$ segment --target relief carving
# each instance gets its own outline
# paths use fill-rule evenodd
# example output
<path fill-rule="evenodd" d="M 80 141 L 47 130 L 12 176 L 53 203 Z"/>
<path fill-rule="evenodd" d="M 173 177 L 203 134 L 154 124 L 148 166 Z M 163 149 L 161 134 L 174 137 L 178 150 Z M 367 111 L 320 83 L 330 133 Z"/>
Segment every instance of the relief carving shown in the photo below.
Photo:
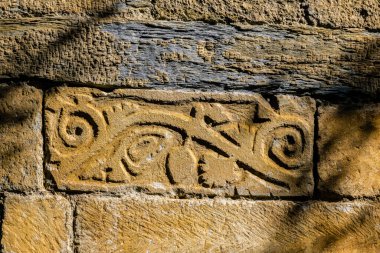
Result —
<path fill-rule="evenodd" d="M 48 166 L 59 188 L 78 190 L 116 190 L 133 187 L 137 187 L 154 192 L 158 185 L 168 192 L 181 189 L 188 193 L 240 195 L 246 196 L 277 195 L 282 196 L 310 194 L 313 188 L 312 167 L 313 123 L 314 103 L 311 99 L 288 96 L 276 97 L 279 108 L 273 108 L 269 102 L 259 95 L 226 95 L 216 94 L 165 92 L 142 90 L 123 90 L 107 93 L 93 89 L 75 88 L 62 88 L 48 95 L 45 109 L 49 156 Z"/>

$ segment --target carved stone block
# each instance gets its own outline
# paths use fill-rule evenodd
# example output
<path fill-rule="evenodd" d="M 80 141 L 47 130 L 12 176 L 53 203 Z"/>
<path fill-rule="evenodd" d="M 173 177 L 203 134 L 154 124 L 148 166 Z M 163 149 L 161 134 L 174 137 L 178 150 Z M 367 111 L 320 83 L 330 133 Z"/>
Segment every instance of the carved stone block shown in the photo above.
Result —
<path fill-rule="evenodd" d="M 257 94 L 232 93 L 228 94 L 141 90 L 117 90 L 111 93 L 85 88 L 60 88 L 49 92 L 46 101 L 46 124 L 49 155 L 48 168 L 60 189 L 118 191 L 136 187 L 152 192 L 170 193 L 181 192 L 193 194 L 259 196 L 270 196 L 309 195 L 313 189 L 312 160 L 313 130 L 315 103 L 311 98 L 280 95 L 267 100 Z"/>

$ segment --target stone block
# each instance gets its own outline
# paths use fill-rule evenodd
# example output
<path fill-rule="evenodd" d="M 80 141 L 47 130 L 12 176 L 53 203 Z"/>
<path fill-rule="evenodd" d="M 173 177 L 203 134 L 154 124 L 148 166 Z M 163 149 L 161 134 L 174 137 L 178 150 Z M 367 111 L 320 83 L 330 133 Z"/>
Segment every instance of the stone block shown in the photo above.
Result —
<path fill-rule="evenodd" d="M 295 1 L 274 1 L 276 2 L 265 0 L 232 0 L 228 1 L 210 0 L 157 0 L 154 5 L 154 9 L 158 19 L 181 20 L 188 21 L 201 20 L 211 22 L 227 23 L 242 22 L 254 24 L 262 23 L 291 24 L 306 24 L 303 10 L 299 2 Z"/>
<path fill-rule="evenodd" d="M 320 0 L 290 1 L 283 0 L 279 1 L 261 0 L 231 0 L 227 1 L 213 0 L 156 0 L 154 4 L 154 9 L 156 13 L 156 18 L 163 19 L 192 21 L 197 20 L 212 22 L 230 23 L 241 22 L 255 24 L 259 23 L 268 24 L 297 25 L 308 24 L 308 25 L 333 28 L 357 28 L 380 29 L 380 6 L 377 0 L 369 0 L 365 1 L 355 0 L 348 0 L 344 1 L 334 0 L 330 1 Z"/>
<path fill-rule="evenodd" d="M 324 106 L 319 109 L 319 133 L 318 140 L 319 160 L 318 171 L 320 179 L 318 187 L 322 194 L 329 194 L 360 197 L 361 196 L 373 196 L 380 195 L 380 143 L 380 106 L 377 104 L 364 104 L 360 106 Z"/>
<path fill-rule="evenodd" d="M 130 198 L 85 197 L 78 200 L 76 227 L 76 246 L 79 253 L 106 252 L 234 252 L 315 252 L 347 253 L 362 252 L 375 253 L 380 251 L 380 206 L 378 202 L 369 202 L 361 201 L 330 203 L 326 202 L 309 202 L 297 203 L 285 201 L 242 201 L 220 200 L 167 200 L 157 197 L 144 198 L 138 196 Z"/>
<path fill-rule="evenodd" d="M 315 101 L 311 98 L 280 95 L 275 97 L 269 102 L 260 95 L 239 93 L 234 94 L 140 90 L 119 90 L 109 93 L 87 88 L 60 88 L 51 91 L 46 98 L 46 124 L 49 156 L 48 167 L 60 189 L 79 190 L 96 190 L 117 191 L 134 187 L 152 192 L 171 192 L 178 190 L 193 194 L 260 196 L 289 196 L 310 195 L 313 190 L 312 162 Z"/>
<path fill-rule="evenodd" d="M 378 0 L 369 0 L 365 1 L 355 0 L 348 0 L 344 1 L 336 0 L 329 1 L 321 0 L 308 0 L 304 2 L 303 7 L 305 10 L 305 17 L 310 25 L 334 28 L 365 28 L 371 30 L 378 30 L 380 27 L 380 6 Z"/>
<path fill-rule="evenodd" d="M 210 25 L 203 22 L 170 22 L 166 21 L 134 22 L 112 22 L 102 19 L 95 22 L 84 19 L 77 19 L 69 17 L 47 18 L 0 20 L 0 58 L 2 62 L 0 77 L 25 78 L 40 78 L 60 82 L 70 82 L 87 86 L 108 87 L 131 87 L 188 88 L 216 91 L 241 89 L 253 91 L 279 90 L 316 92 L 323 87 L 336 88 L 341 83 L 373 92 L 380 88 L 380 84 L 378 59 L 380 55 L 378 34 L 357 29 L 345 30 L 324 29 L 307 26 L 282 26 L 240 25 L 234 26 L 222 24 Z"/>
<path fill-rule="evenodd" d="M 128 20 L 132 19 L 133 20 L 139 19 L 146 20 L 152 19 L 151 14 L 152 5 L 150 0 L 135 0 L 131 1 L 111 0 L 98 0 L 94 1 L 90 0 L 64 0 L 52 2 L 53 1 L 35 0 L 22 0 L 18 1 L 0 1 L 0 14 L 2 18 L 11 18 L 51 16 L 61 17 L 63 16 L 72 15 L 76 17 L 81 16 L 90 16 L 90 19 L 97 20 L 101 17 L 104 19 L 112 17 L 115 20 L 119 19 Z"/>
<path fill-rule="evenodd" d="M 26 85 L 18 86 L 14 86 L 0 85 L 0 190 L 15 190 L 28 191 L 41 189 L 43 185 L 43 147 L 42 124 L 42 92 L 35 88 Z"/>
<path fill-rule="evenodd" d="M 70 226 L 72 223 L 72 217 L 70 203 L 65 199 L 58 196 L 51 196 L 33 195 L 25 196 L 10 194 L 6 196 L 4 206 L 4 219 L 2 225 L 2 245 L 4 253 L 22 252 L 35 253 L 41 253 L 56 252 L 67 253 L 72 252 L 71 247 L 71 237 Z"/>
<path fill-rule="evenodd" d="M 208 23 L 225 23 L 232 24 L 238 22 L 252 24 L 306 25 L 332 28 L 336 29 L 343 28 L 365 28 L 375 30 L 380 28 L 380 7 L 377 0 L 348 0 L 344 1 L 336 0 L 306 0 L 302 1 L 290 0 L 280 0 L 276 1 L 266 0 L 157 0 L 131 0 L 127 1 L 117 0 L 99 0 L 95 1 L 83 0 L 62 0 L 58 2 L 54 2 L 43 0 L 21 0 L 17 1 L 0 1 L 0 14 L 2 18 L 38 17 L 47 16 L 59 18 L 66 15 L 90 17 L 96 19 L 103 18 L 114 20 L 151 20 L 204 21 Z"/>

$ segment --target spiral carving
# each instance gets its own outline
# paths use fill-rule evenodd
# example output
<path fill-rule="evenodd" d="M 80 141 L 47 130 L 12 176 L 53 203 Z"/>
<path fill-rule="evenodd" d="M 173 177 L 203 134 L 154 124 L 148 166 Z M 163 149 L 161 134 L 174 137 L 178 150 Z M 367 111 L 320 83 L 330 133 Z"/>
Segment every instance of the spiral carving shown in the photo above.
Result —
<path fill-rule="evenodd" d="M 77 111 L 69 113 L 62 111 L 59 126 L 59 135 L 63 142 L 66 147 L 76 148 L 90 145 L 98 135 L 98 126 L 95 122 L 93 118 L 87 113 L 81 111 Z"/>
<path fill-rule="evenodd" d="M 271 123 L 271 125 L 263 126 L 261 131 L 259 131 L 257 138 L 259 146 L 256 146 L 256 150 L 260 150 L 264 153 L 262 155 L 268 157 L 278 165 L 286 169 L 296 169 L 302 166 L 311 159 L 312 154 L 308 128 L 304 126 L 301 122 L 289 122 L 287 123 Z"/>

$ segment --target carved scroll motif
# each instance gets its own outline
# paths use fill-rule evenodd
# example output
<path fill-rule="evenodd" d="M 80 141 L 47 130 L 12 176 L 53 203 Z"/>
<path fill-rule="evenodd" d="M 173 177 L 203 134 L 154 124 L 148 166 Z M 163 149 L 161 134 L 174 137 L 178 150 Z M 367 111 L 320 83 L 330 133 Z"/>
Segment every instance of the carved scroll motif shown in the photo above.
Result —
<path fill-rule="evenodd" d="M 284 113 L 271 107 L 269 103 L 260 96 L 255 96 L 242 102 L 232 100 L 219 102 L 214 100 L 212 96 L 202 100 L 190 97 L 184 101 L 174 97 L 173 101 L 157 98 L 148 98 L 135 96 L 128 98 L 127 93 L 123 96 L 94 95 L 87 91 L 66 88 L 48 98 L 46 112 L 50 156 L 49 167 L 59 187 L 84 190 L 101 189 L 110 190 L 122 187 L 136 186 L 148 189 L 158 185 L 165 190 L 182 188 L 187 192 L 214 194 L 221 193 L 247 195 L 297 195 L 308 194 L 312 185 L 311 167 L 313 130 L 311 122 L 300 113 Z"/>

